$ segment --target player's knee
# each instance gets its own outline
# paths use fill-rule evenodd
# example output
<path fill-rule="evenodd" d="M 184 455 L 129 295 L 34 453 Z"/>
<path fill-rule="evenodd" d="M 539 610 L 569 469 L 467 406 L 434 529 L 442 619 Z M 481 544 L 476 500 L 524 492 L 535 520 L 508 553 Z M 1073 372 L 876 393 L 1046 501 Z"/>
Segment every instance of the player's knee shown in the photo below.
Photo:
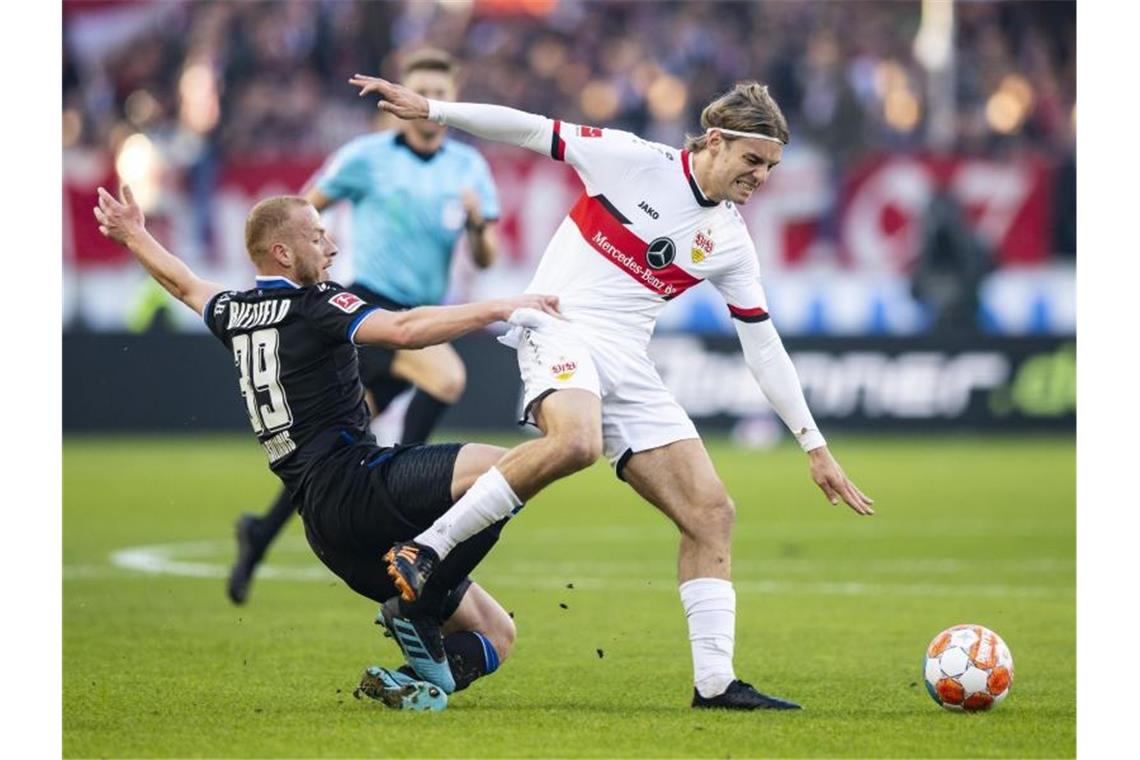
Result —
<path fill-rule="evenodd" d="M 506 611 L 496 605 L 496 609 L 492 612 L 486 609 L 474 627 L 493 647 L 500 661 L 505 661 L 513 649 L 517 633 L 514 621 Z"/>
<path fill-rule="evenodd" d="M 503 615 L 501 619 L 496 621 L 496 625 L 489 637 L 501 662 L 508 658 L 513 649 L 517 634 L 517 630 L 513 620 L 508 616 Z"/>
<path fill-rule="evenodd" d="M 577 429 L 558 435 L 551 440 L 553 447 L 553 454 L 567 472 L 574 472 L 589 467 L 601 456 L 603 445 L 600 434 L 584 429 Z"/>
<path fill-rule="evenodd" d="M 705 512 L 708 516 L 710 529 L 715 533 L 715 538 L 721 541 L 730 542 L 735 523 L 736 515 L 735 505 L 731 498 L 723 492 L 708 502 Z"/>
<path fill-rule="evenodd" d="M 466 373 L 465 366 L 461 363 L 457 363 L 453 366 L 450 366 L 435 379 L 437 384 L 434 395 L 441 401 L 450 404 L 454 404 L 461 398 L 466 386 Z"/>
<path fill-rule="evenodd" d="M 682 526 L 682 530 L 698 540 L 723 542 L 730 539 L 735 524 L 736 510 L 734 502 L 723 487 L 712 489 L 692 501 L 690 519 Z"/>
<path fill-rule="evenodd" d="M 714 512 L 717 516 L 717 521 L 727 533 L 731 534 L 736 522 L 736 507 L 734 502 L 725 491 L 718 499 L 713 507 Z"/>

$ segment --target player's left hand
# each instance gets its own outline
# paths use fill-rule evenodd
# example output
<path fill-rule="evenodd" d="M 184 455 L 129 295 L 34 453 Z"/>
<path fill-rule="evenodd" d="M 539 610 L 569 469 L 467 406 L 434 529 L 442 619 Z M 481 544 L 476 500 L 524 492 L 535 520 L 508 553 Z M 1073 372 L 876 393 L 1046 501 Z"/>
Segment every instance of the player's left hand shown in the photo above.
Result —
<path fill-rule="evenodd" d="M 97 190 L 99 198 L 98 205 L 92 210 L 99 225 L 100 233 L 120 244 L 126 244 L 129 237 L 137 233 L 145 228 L 145 218 L 128 185 L 124 184 L 120 190 L 120 198 L 117 199 L 101 186 Z"/>
<path fill-rule="evenodd" d="M 847 477 L 842 468 L 832 455 L 826 445 L 809 451 L 811 477 L 832 504 L 836 506 L 841 498 L 852 510 L 861 515 L 874 515 L 871 505 L 875 502 L 867 496 Z"/>
<path fill-rule="evenodd" d="M 484 219 L 481 208 L 481 202 L 479 197 L 475 191 L 471 188 L 466 188 L 461 192 L 462 205 L 466 215 L 466 222 L 468 226 L 474 226 L 478 227 L 484 224 Z"/>
<path fill-rule="evenodd" d="M 361 88 L 359 96 L 375 93 L 379 95 L 381 99 L 377 107 L 404 120 L 426 119 L 429 114 L 429 105 L 427 99 L 406 87 L 377 77 L 356 74 L 348 82 Z"/>

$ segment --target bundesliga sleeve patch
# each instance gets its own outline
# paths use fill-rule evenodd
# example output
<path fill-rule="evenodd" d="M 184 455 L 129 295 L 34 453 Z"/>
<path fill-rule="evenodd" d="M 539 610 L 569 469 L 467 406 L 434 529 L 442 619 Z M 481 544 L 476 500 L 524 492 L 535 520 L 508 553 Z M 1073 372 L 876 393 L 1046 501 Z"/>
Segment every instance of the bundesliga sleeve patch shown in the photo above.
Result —
<path fill-rule="evenodd" d="M 364 301 L 352 293 L 346 291 L 342 291 L 335 294 L 329 299 L 329 303 L 347 314 L 352 314 L 361 307 L 365 305 Z"/>
<path fill-rule="evenodd" d="M 603 132 L 602 128 L 582 125 L 578 127 L 578 133 L 581 138 L 591 138 L 602 137 Z"/>

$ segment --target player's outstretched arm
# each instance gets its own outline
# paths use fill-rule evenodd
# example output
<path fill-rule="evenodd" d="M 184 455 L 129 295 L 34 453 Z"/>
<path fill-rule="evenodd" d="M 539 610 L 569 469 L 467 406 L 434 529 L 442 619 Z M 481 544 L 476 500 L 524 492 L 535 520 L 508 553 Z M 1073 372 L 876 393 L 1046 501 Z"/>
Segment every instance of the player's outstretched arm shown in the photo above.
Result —
<path fill-rule="evenodd" d="M 361 88 L 359 95 L 376 94 L 380 97 L 378 108 L 405 120 L 428 119 L 447 126 L 457 128 L 479 137 L 524 147 L 544 155 L 549 155 L 551 143 L 550 132 L 550 120 L 545 117 L 503 106 L 484 104 L 448 102 L 430 100 L 401 85 L 380 78 L 356 74 L 348 82 Z"/>
<path fill-rule="evenodd" d="M 511 298 L 453 306 L 426 306 L 404 311 L 390 311 L 378 309 L 367 315 L 354 335 L 355 342 L 362 344 L 376 344 L 399 349 L 412 349 L 448 342 L 498 321 L 505 321 L 528 327 L 538 327 L 546 321 L 560 318 L 557 296 L 525 294 Z"/>
<path fill-rule="evenodd" d="M 791 430 L 809 456 L 811 478 L 834 506 L 841 499 L 855 512 L 862 515 L 873 515 L 872 502 L 847 476 L 832 455 L 819 431 L 808 407 L 795 368 L 770 320 L 747 322 L 734 321 L 740 339 L 746 362 L 772 407 Z"/>
<path fill-rule="evenodd" d="M 221 285 L 201 279 L 183 262 L 168 251 L 152 237 L 145 227 L 145 218 L 128 185 L 123 185 L 118 200 L 102 187 L 98 187 L 99 203 L 93 210 L 99 225 L 100 233 L 130 250 L 156 281 L 176 298 L 200 314 L 211 297 L 224 289 Z"/>

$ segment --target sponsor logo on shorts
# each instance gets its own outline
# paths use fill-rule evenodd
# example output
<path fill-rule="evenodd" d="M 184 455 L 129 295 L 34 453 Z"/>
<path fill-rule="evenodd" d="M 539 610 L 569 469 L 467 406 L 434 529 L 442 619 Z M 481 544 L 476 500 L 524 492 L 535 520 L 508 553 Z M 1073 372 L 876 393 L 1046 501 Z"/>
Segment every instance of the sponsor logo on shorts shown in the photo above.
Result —
<path fill-rule="evenodd" d="M 691 261 L 694 263 L 699 263 L 705 260 L 708 256 L 712 255 L 715 245 L 711 237 L 711 229 L 704 231 L 698 230 L 692 244 L 691 251 Z"/>
<path fill-rule="evenodd" d="M 337 293 L 329 299 L 329 303 L 346 313 L 350 315 L 366 303 L 355 295 L 349 292 L 342 291 Z"/>
<path fill-rule="evenodd" d="M 555 379 L 562 382 L 567 381 L 576 373 L 577 365 L 574 361 L 562 359 L 551 367 L 551 372 Z"/>

